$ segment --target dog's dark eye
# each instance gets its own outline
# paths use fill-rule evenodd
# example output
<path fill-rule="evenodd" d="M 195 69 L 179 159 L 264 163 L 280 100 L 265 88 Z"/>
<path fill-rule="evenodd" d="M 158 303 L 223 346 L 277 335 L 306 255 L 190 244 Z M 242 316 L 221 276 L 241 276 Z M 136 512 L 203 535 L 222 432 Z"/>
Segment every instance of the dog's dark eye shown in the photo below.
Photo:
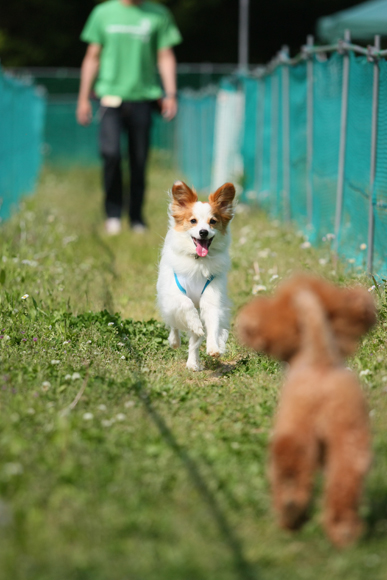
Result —
<path fill-rule="evenodd" d="M 194 218 L 190 220 L 190 223 L 195 224 L 197 223 L 197 220 Z"/>
<path fill-rule="evenodd" d="M 212 225 L 216 224 L 217 222 L 218 221 L 212 218 L 209 223 Z"/>

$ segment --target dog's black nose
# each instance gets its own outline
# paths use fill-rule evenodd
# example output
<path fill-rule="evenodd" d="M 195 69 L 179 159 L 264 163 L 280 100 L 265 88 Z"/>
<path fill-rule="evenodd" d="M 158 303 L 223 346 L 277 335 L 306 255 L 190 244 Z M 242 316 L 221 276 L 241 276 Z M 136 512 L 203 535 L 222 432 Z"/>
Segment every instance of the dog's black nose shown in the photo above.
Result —
<path fill-rule="evenodd" d="M 201 238 L 206 238 L 208 235 L 208 230 L 203 229 L 202 228 L 199 232 Z"/>

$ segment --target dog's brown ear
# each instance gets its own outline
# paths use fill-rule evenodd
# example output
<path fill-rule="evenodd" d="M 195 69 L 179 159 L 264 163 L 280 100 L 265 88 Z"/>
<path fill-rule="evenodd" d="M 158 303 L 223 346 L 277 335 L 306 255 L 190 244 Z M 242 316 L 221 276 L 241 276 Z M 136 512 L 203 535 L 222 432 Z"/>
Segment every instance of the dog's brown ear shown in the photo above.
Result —
<path fill-rule="evenodd" d="M 267 344 L 266 337 L 267 332 L 265 312 L 267 311 L 268 298 L 257 298 L 242 307 L 237 316 L 235 326 L 237 337 L 241 343 L 252 348 L 258 352 L 265 352 Z"/>
<path fill-rule="evenodd" d="M 356 287 L 348 290 L 348 299 L 347 304 L 350 310 L 352 321 L 359 326 L 358 331 L 359 332 L 358 337 L 365 333 L 375 325 L 377 318 L 375 301 L 368 291 L 361 287 Z"/>
<path fill-rule="evenodd" d="M 174 203 L 181 207 L 185 207 L 190 204 L 195 203 L 198 199 L 196 192 L 187 186 L 184 182 L 180 181 L 176 181 L 173 185 L 172 190 L 172 195 Z"/>
<path fill-rule="evenodd" d="M 231 183 L 225 183 L 209 196 L 209 203 L 213 208 L 216 214 L 220 215 L 221 219 L 225 222 L 230 220 L 233 216 L 233 201 L 235 197 L 235 186 Z"/>

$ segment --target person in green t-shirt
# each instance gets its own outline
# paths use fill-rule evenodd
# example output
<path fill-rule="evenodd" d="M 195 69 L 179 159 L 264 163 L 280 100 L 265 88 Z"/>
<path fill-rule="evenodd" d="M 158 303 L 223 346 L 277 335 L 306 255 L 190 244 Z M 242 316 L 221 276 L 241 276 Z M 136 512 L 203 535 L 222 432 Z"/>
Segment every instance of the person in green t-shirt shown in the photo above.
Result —
<path fill-rule="evenodd" d="M 82 125 L 90 124 L 92 114 L 90 95 L 96 77 L 95 92 L 100 99 L 101 113 L 99 143 L 103 164 L 106 220 L 105 225 L 108 234 L 117 234 L 121 229 L 121 217 L 123 202 L 120 141 L 122 131 L 127 132 L 129 140 L 130 190 L 129 216 L 132 229 L 140 233 L 146 228 L 142 213 L 145 187 L 145 171 L 149 147 L 152 109 L 158 101 L 164 119 L 171 120 L 177 113 L 176 86 L 176 62 L 172 47 L 181 42 L 181 36 L 170 13 L 163 5 L 143 0 L 109 0 L 98 5 L 91 13 L 81 34 L 81 39 L 89 44 L 82 64 L 80 86 L 77 109 L 77 120 Z M 157 68 L 160 74 L 164 93 L 158 81 Z"/>

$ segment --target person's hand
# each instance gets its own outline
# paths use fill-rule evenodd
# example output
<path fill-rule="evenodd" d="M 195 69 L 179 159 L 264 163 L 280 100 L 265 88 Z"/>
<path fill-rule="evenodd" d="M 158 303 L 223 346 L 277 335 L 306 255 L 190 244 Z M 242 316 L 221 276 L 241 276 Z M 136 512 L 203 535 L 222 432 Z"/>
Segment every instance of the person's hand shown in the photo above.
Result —
<path fill-rule="evenodd" d="M 91 103 L 89 99 L 78 100 L 78 103 L 76 113 L 77 120 L 79 124 L 85 126 L 89 125 L 92 119 L 92 107 Z"/>
<path fill-rule="evenodd" d="M 177 100 L 175 96 L 167 96 L 162 99 L 162 108 L 161 113 L 163 117 L 164 118 L 169 121 L 173 119 L 175 116 L 177 112 Z"/>

